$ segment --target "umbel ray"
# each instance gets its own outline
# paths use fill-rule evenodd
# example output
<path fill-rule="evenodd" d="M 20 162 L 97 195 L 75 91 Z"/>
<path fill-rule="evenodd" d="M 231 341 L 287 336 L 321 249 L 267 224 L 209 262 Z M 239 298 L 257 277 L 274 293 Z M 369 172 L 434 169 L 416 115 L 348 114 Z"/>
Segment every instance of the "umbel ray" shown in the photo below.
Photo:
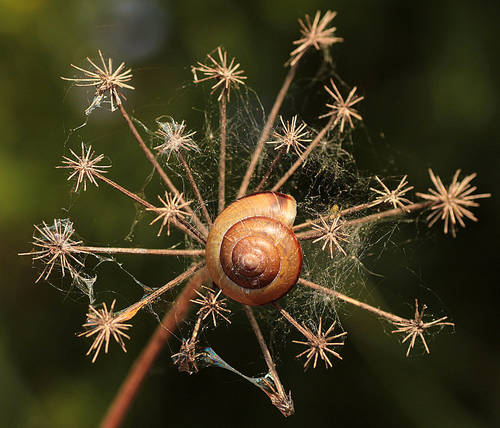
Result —
<path fill-rule="evenodd" d="M 150 201 L 110 179 L 110 165 L 105 163 L 105 157 L 84 144 L 69 153 L 58 167 L 69 171 L 68 180 L 75 181 L 74 191 L 86 191 L 89 184 L 111 186 L 143 209 L 153 225 L 159 225 L 157 236 L 169 236 L 171 228 L 178 228 L 187 238 L 188 248 L 127 248 L 88 246 L 76 237 L 73 223 L 65 218 L 35 226 L 31 257 L 43 267 L 36 281 L 47 280 L 59 271 L 88 295 L 90 304 L 82 336 L 92 339 L 89 353 L 95 362 L 102 349 L 106 354 L 113 338 L 125 352 L 132 320 L 141 310 L 158 301 L 168 291 L 186 283 L 156 332 L 167 340 L 172 329 L 186 316 L 192 302 L 197 308 L 193 329 L 172 358 L 180 370 L 193 373 L 206 366 L 217 366 L 238 374 L 262 390 L 286 417 L 294 412 L 292 396 L 283 386 L 254 312 L 264 305 L 271 306 L 278 316 L 290 323 L 295 334 L 292 346 L 301 347 L 297 357 L 303 359 L 305 369 L 316 368 L 321 362 L 330 369 L 340 354 L 347 332 L 342 331 L 335 320 L 326 324 L 321 316 L 301 323 L 283 303 L 282 297 L 303 290 L 329 297 L 332 302 L 344 302 L 362 309 L 389 323 L 407 346 L 406 356 L 420 340 L 426 353 L 430 352 L 425 336 L 428 330 L 454 326 L 446 317 L 431 318 L 424 313 L 426 306 L 415 301 L 415 314 L 407 319 L 341 293 L 335 284 L 314 282 L 302 269 L 304 243 L 326 252 L 332 261 L 353 258 L 354 237 L 365 227 L 427 212 L 426 219 L 430 227 L 442 219 L 445 233 L 455 235 L 458 226 L 465 227 L 465 220 L 478 221 L 470 209 L 478 206 L 477 200 L 491 194 L 476 194 L 471 182 L 475 173 L 460 179 L 458 169 L 447 187 L 431 169 L 429 173 L 433 187 L 426 193 L 416 193 L 417 203 L 409 200 L 412 189 L 405 175 L 392 190 L 376 175 L 372 180 L 371 193 L 362 204 L 351 204 L 335 201 L 335 209 L 307 218 L 302 212 L 303 222 L 294 225 L 298 207 L 293 196 L 281 192 L 316 151 L 329 146 L 341 147 L 343 136 L 349 134 L 362 119 L 358 106 L 363 99 L 354 87 L 342 93 L 333 79 L 323 86 L 329 101 L 319 115 L 314 129 L 299 119 L 298 114 L 288 117 L 278 116 L 304 56 L 311 51 L 326 51 L 342 41 L 331 24 L 337 12 L 326 11 L 299 20 L 301 34 L 286 64 L 288 71 L 247 163 L 237 191 L 228 190 L 226 172 L 228 147 L 234 142 L 228 134 L 228 105 L 231 93 L 242 88 L 248 80 L 239 64 L 221 46 L 192 68 L 194 84 L 209 83 L 218 105 L 218 154 L 217 207 L 211 206 L 199 186 L 200 171 L 193 171 L 190 156 L 204 150 L 184 121 L 177 121 L 169 116 L 160 116 L 149 145 L 125 108 L 123 91 L 136 89 L 131 85 L 132 72 L 123 62 L 117 67 L 99 51 L 99 61 L 87 58 L 89 69 L 71 65 L 81 74 L 77 77 L 63 77 L 75 85 L 95 88 L 93 101 L 85 111 L 88 116 L 97 108 L 109 107 L 112 112 L 118 111 L 147 160 L 166 187 L 166 191 Z M 86 257 L 101 255 L 133 254 L 186 257 L 193 259 L 189 268 L 160 287 L 147 288 L 142 298 L 125 308 L 115 308 L 117 302 L 97 303 L 93 293 L 93 279 L 84 271 Z M 268 371 L 262 377 L 248 377 L 229 365 L 210 348 L 203 345 L 200 335 L 204 328 L 230 322 L 231 309 L 241 304 L 259 343 Z M 176 160 L 190 186 L 180 191 L 164 166 Z"/>

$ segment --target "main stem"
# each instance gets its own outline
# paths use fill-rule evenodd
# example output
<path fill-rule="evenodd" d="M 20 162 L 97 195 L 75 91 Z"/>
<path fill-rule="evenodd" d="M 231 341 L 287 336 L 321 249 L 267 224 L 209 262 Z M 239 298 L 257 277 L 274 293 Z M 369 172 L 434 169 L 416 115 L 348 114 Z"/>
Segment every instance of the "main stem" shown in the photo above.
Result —
<path fill-rule="evenodd" d="M 179 199 L 181 203 L 185 203 L 178 190 L 165 172 L 143 140 L 123 106 L 123 104 L 119 104 L 118 106 L 122 115 L 147 158 L 152 165 L 169 188 Z M 185 207 L 192 217 L 194 222 L 206 237 L 208 235 L 208 231 L 206 227 L 196 215 L 192 209 L 188 206 Z"/>
<path fill-rule="evenodd" d="M 199 289 L 201 285 L 206 279 L 206 270 L 202 269 L 187 284 L 169 311 L 163 318 L 160 325 L 156 329 L 153 335 L 133 365 L 110 406 L 99 428 L 116 428 L 120 426 L 139 391 L 147 375 L 161 350 L 170 337 L 173 331 L 176 327 L 186 316 L 190 306 L 190 301 L 195 295 L 195 290 Z"/>
<path fill-rule="evenodd" d="M 218 195 L 218 212 L 221 213 L 225 206 L 225 182 L 226 160 L 226 148 L 227 114 L 227 91 L 228 90 L 224 89 L 221 95 L 220 108 L 220 147 L 219 170 Z"/>
<path fill-rule="evenodd" d="M 247 191 L 250 181 L 255 169 L 261 153 L 270 133 L 287 92 L 294 78 L 298 65 L 297 61 L 290 69 L 276 98 L 270 113 L 265 124 L 250 162 L 238 192 L 237 198 L 244 196 Z"/>

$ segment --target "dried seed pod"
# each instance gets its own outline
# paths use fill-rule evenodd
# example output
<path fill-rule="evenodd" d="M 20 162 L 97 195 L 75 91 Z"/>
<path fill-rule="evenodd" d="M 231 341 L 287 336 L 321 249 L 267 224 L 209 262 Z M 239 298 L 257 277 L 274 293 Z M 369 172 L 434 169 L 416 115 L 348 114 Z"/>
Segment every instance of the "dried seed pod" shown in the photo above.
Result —
<path fill-rule="evenodd" d="M 299 243 L 291 228 L 296 215 L 296 203 L 293 197 L 275 192 L 263 192 L 244 197 L 227 206 L 216 219 L 207 239 L 206 250 L 206 261 L 211 278 L 225 295 L 241 303 L 249 305 L 262 305 L 277 300 L 285 294 L 295 285 L 302 267 L 302 251 Z"/>

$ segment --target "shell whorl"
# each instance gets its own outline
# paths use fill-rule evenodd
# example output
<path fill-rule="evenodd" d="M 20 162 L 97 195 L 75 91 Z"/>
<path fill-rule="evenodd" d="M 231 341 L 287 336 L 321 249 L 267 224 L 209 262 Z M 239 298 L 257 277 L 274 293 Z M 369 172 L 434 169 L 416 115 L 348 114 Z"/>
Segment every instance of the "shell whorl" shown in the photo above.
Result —
<path fill-rule="evenodd" d="M 278 299 L 291 289 L 298 279 L 302 265 L 302 253 L 300 245 L 291 228 L 296 214 L 296 201 L 290 196 L 275 192 L 263 192 L 244 197 L 229 205 L 216 219 L 207 239 L 206 252 L 207 267 L 213 280 L 222 290 L 225 295 L 241 303 L 252 305 L 261 305 Z"/>

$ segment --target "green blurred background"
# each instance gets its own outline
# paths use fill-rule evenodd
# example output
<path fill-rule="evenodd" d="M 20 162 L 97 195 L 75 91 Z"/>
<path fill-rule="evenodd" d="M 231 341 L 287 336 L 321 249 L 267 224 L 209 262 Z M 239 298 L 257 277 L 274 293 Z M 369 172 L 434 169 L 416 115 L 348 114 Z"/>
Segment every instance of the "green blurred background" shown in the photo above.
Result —
<path fill-rule="evenodd" d="M 75 75 L 68 64 L 83 65 L 85 56 L 96 57 L 97 48 L 133 67 L 135 92 L 128 92 L 127 106 L 140 119 L 148 123 L 161 114 L 170 114 L 199 125 L 204 91 L 192 86 L 189 66 L 221 44 L 237 57 L 267 111 L 285 75 L 284 63 L 298 34 L 297 18 L 320 9 L 340 12 L 334 23 L 345 42 L 333 49 L 336 70 L 349 85 L 357 85 L 366 99 L 360 106 L 366 129 L 358 143 L 369 147 L 359 159 L 359 168 L 369 174 L 394 175 L 408 172 L 411 183 L 421 190 L 428 188 L 427 166 L 449 180 L 457 167 L 466 173 L 477 172 L 479 190 L 495 194 L 475 211 L 481 222 L 460 230 L 456 239 L 442 235 L 441 230 L 405 225 L 391 240 L 410 244 L 390 246 L 371 267 L 384 277 L 371 282 L 358 295 L 410 317 L 413 297 L 424 299 L 436 313 L 446 312 L 457 325 L 455 332 L 430 339 L 431 356 L 423 355 L 422 348 L 409 358 L 388 327 L 367 314 L 345 307 L 344 325 L 350 335 L 336 368 L 304 372 L 295 357 L 297 345 L 277 343 L 278 367 L 285 387 L 292 389 L 297 414 L 285 421 L 263 394 L 243 380 L 218 369 L 208 369 L 193 377 L 177 373 L 168 356 L 178 348 L 178 340 L 165 349 L 147 380 L 124 425 L 128 427 L 193 426 L 351 426 L 500 427 L 500 385 L 498 317 L 497 190 L 498 176 L 499 2 L 458 0 L 429 2 L 372 1 L 255 1 L 243 3 L 212 1 L 109 0 L 95 1 L 0 0 L 0 255 L 0 427 L 96 427 L 125 374 L 158 322 L 146 313 L 135 322 L 127 355 L 114 346 L 93 365 L 85 355 L 88 343 L 77 337 L 88 302 L 42 282 L 34 286 L 36 275 L 29 258 L 15 255 L 31 249 L 32 224 L 70 215 L 80 235 L 95 244 L 160 246 L 144 219 L 132 244 L 124 241 L 136 214 L 133 205 L 102 186 L 74 198 L 63 172 L 54 168 L 63 153 L 85 141 L 113 158 L 112 178 L 138 191 L 150 170 L 117 113 L 96 112 L 86 127 L 71 135 L 69 130 L 80 124 L 92 93 L 68 85 L 58 77 Z M 210 344 L 233 365 L 250 374 L 262 373 L 265 368 L 245 319 L 236 313 L 232 325 L 209 334 Z M 99 267 L 98 299 L 108 301 L 117 296 L 128 303 L 141 294 L 126 273 L 111 263 Z M 158 285 L 182 270 L 181 262 L 125 257 L 120 259 L 132 274 L 145 284 Z M 313 58 L 299 69 L 296 89 L 314 76 L 316 63 Z"/>

